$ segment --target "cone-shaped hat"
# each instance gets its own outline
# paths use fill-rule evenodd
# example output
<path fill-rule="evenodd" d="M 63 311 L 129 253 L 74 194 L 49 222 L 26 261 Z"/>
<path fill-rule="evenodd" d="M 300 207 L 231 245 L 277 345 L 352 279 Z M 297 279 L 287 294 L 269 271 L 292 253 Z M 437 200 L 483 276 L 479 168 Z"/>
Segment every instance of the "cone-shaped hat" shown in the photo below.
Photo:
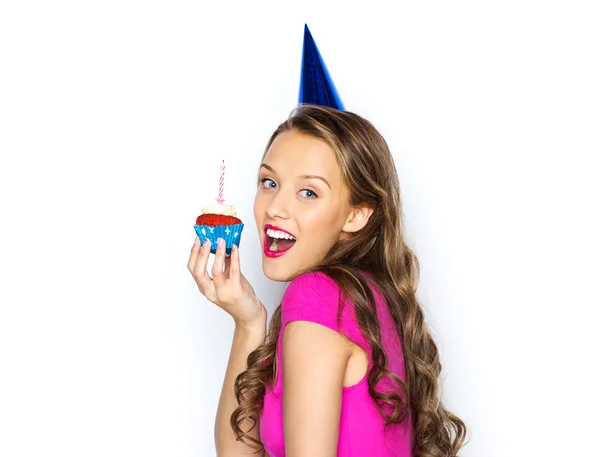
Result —
<path fill-rule="evenodd" d="M 324 62 L 320 54 L 313 38 L 306 24 L 305 23 L 301 75 L 299 97 L 299 103 L 307 103 L 332 107 L 339 110 L 344 110 L 343 104 L 335 87 Z"/>

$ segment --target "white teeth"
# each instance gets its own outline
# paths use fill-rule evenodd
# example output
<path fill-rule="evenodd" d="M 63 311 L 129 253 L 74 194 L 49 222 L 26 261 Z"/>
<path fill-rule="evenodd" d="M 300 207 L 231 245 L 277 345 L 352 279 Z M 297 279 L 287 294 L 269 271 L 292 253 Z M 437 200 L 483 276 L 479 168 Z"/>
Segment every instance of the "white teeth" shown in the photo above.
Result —
<path fill-rule="evenodd" d="M 281 239 L 285 239 L 296 240 L 296 238 L 282 231 L 270 229 L 270 228 L 266 230 L 266 232 L 269 237 Z"/>

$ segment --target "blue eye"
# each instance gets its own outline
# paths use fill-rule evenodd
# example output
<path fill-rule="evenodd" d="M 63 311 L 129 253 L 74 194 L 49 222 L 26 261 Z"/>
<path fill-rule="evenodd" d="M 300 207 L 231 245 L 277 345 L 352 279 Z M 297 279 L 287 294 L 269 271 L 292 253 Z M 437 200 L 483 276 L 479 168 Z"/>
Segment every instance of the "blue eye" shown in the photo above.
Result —
<path fill-rule="evenodd" d="M 274 188 L 271 186 L 266 186 L 264 185 L 266 181 L 270 181 L 272 183 L 276 185 L 274 181 L 269 178 L 264 178 L 260 180 L 260 181 L 264 188 Z"/>
<path fill-rule="evenodd" d="M 299 192 L 306 192 L 311 194 L 313 196 L 306 196 L 306 198 L 311 199 L 317 198 L 317 194 L 315 192 L 308 189 L 304 189 Z"/>
<path fill-rule="evenodd" d="M 313 200 L 319 196 L 313 191 L 309 189 L 303 189 L 299 192 L 309 192 L 312 196 L 313 197 L 309 196 L 305 197 L 309 200 Z M 264 185 L 266 181 L 271 181 L 274 185 L 275 183 L 276 182 L 269 178 L 264 178 L 260 180 L 260 181 L 263 186 L 264 189 L 274 189 L 274 187 L 270 186 L 266 186 Z"/>

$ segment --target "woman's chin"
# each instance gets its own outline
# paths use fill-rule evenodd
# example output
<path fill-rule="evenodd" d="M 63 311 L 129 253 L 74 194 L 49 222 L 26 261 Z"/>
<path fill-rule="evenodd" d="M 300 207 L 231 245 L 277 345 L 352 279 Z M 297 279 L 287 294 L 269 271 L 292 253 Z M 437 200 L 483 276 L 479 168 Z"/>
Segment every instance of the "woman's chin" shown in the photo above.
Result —
<path fill-rule="evenodd" d="M 290 274 L 279 266 L 271 264 L 269 264 L 269 258 L 263 258 L 263 272 L 265 276 L 269 279 L 273 281 L 280 282 L 287 282 L 292 275 Z"/>

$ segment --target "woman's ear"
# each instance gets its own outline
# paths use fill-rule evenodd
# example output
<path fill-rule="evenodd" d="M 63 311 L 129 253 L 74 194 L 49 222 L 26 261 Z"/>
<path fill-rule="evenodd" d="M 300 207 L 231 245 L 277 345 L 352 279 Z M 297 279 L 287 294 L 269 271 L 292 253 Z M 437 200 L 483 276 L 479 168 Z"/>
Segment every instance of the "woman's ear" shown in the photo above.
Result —
<path fill-rule="evenodd" d="M 357 206 L 351 211 L 345 224 L 342 229 L 343 232 L 352 233 L 357 232 L 363 228 L 367 223 L 373 212 L 373 208 L 365 206 Z"/>

